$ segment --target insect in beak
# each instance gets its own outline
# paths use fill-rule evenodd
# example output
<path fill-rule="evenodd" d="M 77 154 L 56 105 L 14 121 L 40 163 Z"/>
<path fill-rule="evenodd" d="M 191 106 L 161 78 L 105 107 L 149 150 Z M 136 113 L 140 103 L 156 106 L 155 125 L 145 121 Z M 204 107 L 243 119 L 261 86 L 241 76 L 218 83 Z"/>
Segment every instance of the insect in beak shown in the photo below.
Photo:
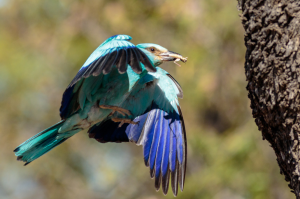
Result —
<path fill-rule="evenodd" d="M 177 63 L 179 61 L 185 62 L 183 63 L 187 62 L 187 57 L 183 57 L 183 56 L 177 53 L 170 51 L 162 53 L 159 55 L 162 57 L 162 61 L 174 61 L 175 64 L 179 66 L 182 66 Z"/>

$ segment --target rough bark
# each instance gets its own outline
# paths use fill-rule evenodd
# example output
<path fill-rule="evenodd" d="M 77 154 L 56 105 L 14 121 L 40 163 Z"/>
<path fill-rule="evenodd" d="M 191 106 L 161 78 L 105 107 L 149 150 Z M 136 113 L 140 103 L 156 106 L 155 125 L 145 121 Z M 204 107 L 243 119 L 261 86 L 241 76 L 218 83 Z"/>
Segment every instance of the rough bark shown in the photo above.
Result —
<path fill-rule="evenodd" d="M 251 101 L 252 114 L 259 129 L 262 133 L 263 138 L 269 141 L 276 154 L 281 173 L 285 175 L 285 180 L 289 182 L 289 186 L 295 194 L 296 198 L 300 199 L 300 115 L 300 53 L 299 49 L 300 37 L 300 0 L 239 0 L 239 7 L 242 11 L 241 18 L 245 31 L 245 44 L 247 48 L 245 66 L 246 78 L 248 82 L 247 89 L 249 92 L 248 96 Z"/>

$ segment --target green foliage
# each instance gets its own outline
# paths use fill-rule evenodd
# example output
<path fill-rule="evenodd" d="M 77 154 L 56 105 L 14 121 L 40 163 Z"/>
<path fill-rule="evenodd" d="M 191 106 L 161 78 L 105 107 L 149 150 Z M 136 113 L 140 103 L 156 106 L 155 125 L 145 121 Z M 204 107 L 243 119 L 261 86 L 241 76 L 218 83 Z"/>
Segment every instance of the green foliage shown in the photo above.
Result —
<path fill-rule="evenodd" d="M 253 121 L 245 87 L 243 31 L 236 7 L 237 2 L 230 0 L 163 0 L 131 0 L 125 1 L 91 0 L 87 1 L 53 0 L 0 0 L 0 147 L 1 151 L 0 178 L 0 198 L 170 198 L 174 198 L 171 192 L 165 197 L 161 192 L 155 193 L 154 180 L 150 179 L 148 168 L 143 165 L 142 148 L 131 144 L 100 144 L 88 138 L 85 132 L 78 134 L 59 147 L 25 167 L 15 160 L 13 149 L 26 139 L 53 124 L 59 121 L 59 110 L 62 93 L 92 51 L 109 36 L 117 34 L 127 34 L 133 37 L 133 44 L 152 42 L 156 43 L 190 58 L 187 63 L 179 67 L 172 63 L 164 64 L 163 68 L 169 71 L 181 84 L 184 91 L 184 99 L 180 100 L 186 124 L 188 141 L 188 162 L 186 183 L 184 192 L 179 194 L 178 198 L 225 199 L 280 199 L 293 198 L 284 179 L 280 174 L 273 151 L 266 141 L 262 141 L 261 135 Z"/>

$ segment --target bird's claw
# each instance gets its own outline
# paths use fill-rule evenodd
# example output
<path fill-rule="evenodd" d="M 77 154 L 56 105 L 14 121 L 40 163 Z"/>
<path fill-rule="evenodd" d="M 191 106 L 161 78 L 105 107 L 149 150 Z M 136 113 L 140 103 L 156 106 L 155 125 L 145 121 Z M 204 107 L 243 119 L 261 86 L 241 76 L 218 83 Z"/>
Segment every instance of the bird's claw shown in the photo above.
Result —
<path fill-rule="evenodd" d="M 132 124 L 136 125 L 139 124 L 139 121 L 137 122 L 132 121 L 131 119 L 119 118 L 112 118 L 111 120 L 114 122 L 120 122 L 119 127 L 118 125 L 119 128 L 122 127 L 123 124 L 126 123 Z"/>
<path fill-rule="evenodd" d="M 130 116 L 132 115 L 130 111 L 122 108 L 121 107 L 106 105 L 99 105 L 100 108 L 105 109 L 109 109 L 114 110 L 108 115 L 110 116 L 114 114 L 116 112 L 120 113 L 121 115 L 126 116 L 126 115 Z"/>

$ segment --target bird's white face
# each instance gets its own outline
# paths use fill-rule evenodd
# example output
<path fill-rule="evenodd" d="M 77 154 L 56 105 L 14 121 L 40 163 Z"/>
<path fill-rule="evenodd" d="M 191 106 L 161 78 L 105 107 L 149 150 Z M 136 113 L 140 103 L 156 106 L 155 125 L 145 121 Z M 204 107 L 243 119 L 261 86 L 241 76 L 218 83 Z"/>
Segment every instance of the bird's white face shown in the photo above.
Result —
<path fill-rule="evenodd" d="M 154 66 L 158 66 L 164 62 L 167 61 L 180 61 L 186 62 L 186 58 L 183 58 L 180 54 L 170 51 L 169 51 L 165 48 L 159 45 L 155 44 L 147 43 L 143 43 L 145 44 L 139 44 L 136 46 L 146 54 Z"/>

